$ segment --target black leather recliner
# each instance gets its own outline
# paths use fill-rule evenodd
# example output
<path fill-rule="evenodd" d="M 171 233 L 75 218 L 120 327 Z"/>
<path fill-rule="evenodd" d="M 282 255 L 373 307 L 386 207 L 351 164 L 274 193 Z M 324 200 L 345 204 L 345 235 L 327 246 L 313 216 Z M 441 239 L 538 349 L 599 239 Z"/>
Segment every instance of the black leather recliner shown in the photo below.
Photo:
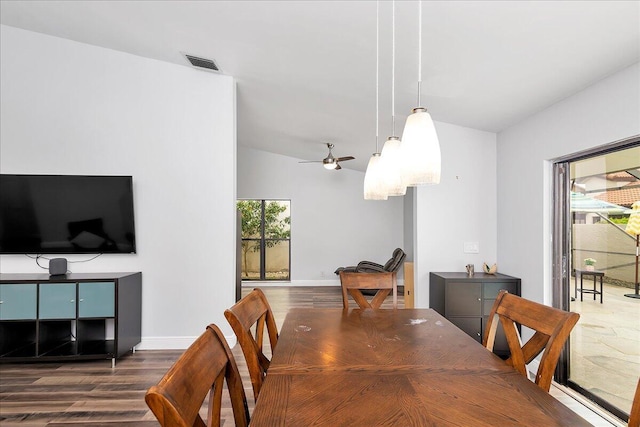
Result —
<path fill-rule="evenodd" d="M 369 273 L 382 272 L 397 272 L 405 259 L 407 254 L 400 248 L 396 248 L 393 252 L 392 257 L 383 265 L 370 261 L 360 261 L 357 266 L 340 267 L 335 270 L 335 274 L 339 275 L 340 271 Z"/>

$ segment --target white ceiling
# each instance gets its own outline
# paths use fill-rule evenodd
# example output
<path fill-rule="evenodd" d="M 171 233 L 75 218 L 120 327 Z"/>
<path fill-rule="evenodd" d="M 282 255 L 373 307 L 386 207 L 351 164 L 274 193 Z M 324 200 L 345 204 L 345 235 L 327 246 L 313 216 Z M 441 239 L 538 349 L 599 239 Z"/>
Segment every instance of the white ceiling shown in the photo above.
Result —
<path fill-rule="evenodd" d="M 238 144 L 304 159 L 322 159 L 327 153 L 325 142 L 334 142 L 336 156 L 354 155 L 358 159 L 342 165 L 363 170 L 375 147 L 376 107 L 376 1 L 1 1 L 0 21 L 4 24 L 190 67 L 181 52 L 214 59 L 224 73 L 237 78 Z M 434 120 L 494 132 L 504 129 L 599 80 L 640 60 L 640 1 L 424 1 L 423 6 L 423 34 L 422 105 L 430 110 Z M 396 135 L 401 136 L 405 117 L 417 103 L 417 75 L 418 3 L 414 1 L 396 2 Z M 380 4 L 380 145 L 391 133 L 391 2 L 383 0 Z"/>

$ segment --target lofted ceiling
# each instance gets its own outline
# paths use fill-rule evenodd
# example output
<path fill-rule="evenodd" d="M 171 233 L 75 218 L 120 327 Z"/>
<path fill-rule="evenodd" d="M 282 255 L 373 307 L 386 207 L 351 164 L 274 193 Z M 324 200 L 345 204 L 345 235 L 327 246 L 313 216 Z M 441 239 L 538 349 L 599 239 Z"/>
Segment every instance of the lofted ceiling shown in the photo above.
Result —
<path fill-rule="evenodd" d="M 234 77 L 237 82 L 238 144 L 303 159 L 322 159 L 326 154 L 326 142 L 335 143 L 334 156 L 354 155 L 357 159 L 342 166 L 363 170 L 376 144 L 376 1 L 7 1 L 0 2 L 0 23 L 190 67 L 182 53 L 214 59 L 223 73 Z M 640 60 L 640 1 L 424 1 L 422 16 L 422 105 L 430 110 L 434 120 L 496 133 L 543 109 Z M 400 137 L 406 116 L 417 103 L 418 2 L 410 1 L 395 2 L 396 56 L 395 88 L 396 134 Z M 392 2 L 380 1 L 380 145 L 391 133 L 391 34 Z"/>

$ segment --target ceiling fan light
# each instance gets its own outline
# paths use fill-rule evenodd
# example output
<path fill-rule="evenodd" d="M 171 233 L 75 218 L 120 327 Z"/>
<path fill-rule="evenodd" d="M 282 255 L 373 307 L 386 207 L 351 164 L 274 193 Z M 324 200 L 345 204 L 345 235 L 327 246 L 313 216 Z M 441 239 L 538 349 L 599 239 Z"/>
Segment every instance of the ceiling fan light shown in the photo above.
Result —
<path fill-rule="evenodd" d="M 323 161 L 323 165 L 325 169 L 329 170 L 333 170 L 337 168 L 337 162 L 333 159 L 326 159 L 324 160 Z"/>
<path fill-rule="evenodd" d="M 425 108 L 419 107 L 413 109 L 413 113 L 408 117 L 405 126 L 402 137 L 402 149 L 403 169 L 402 171 L 404 183 L 408 186 L 439 184 L 441 176 L 441 153 L 438 138 L 432 118 Z"/>
<path fill-rule="evenodd" d="M 366 171 L 364 181 L 364 200 L 386 200 L 388 198 L 383 180 L 381 165 L 381 153 L 374 153 L 370 159 Z"/>
<path fill-rule="evenodd" d="M 381 158 L 383 182 L 388 196 L 404 196 L 406 193 L 406 185 L 404 185 L 403 178 L 401 171 L 402 166 L 401 147 L 401 142 L 399 138 L 395 136 L 390 136 L 384 145 L 381 154 Z"/>

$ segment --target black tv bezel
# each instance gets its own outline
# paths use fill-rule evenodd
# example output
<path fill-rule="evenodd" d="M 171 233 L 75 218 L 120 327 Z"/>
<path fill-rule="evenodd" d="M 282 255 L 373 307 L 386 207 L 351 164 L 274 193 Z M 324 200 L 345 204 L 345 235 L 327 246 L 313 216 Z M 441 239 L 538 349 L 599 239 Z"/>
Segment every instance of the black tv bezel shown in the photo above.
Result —
<path fill-rule="evenodd" d="M 93 250 L 75 250 L 71 251 L 61 250 L 42 252 L 7 251 L 0 248 L 0 255 L 74 255 L 103 254 L 116 255 L 120 254 L 124 255 L 137 253 L 137 240 L 135 215 L 135 198 L 133 186 L 133 175 L 105 175 L 51 174 L 23 174 L 1 173 L 0 180 L 2 176 L 21 177 L 67 177 L 90 178 L 128 178 L 129 182 L 128 186 L 131 196 L 132 213 L 131 218 L 133 229 L 133 233 L 134 237 L 132 245 L 132 251 L 128 252 L 118 251 L 113 251 L 101 252 Z"/>

